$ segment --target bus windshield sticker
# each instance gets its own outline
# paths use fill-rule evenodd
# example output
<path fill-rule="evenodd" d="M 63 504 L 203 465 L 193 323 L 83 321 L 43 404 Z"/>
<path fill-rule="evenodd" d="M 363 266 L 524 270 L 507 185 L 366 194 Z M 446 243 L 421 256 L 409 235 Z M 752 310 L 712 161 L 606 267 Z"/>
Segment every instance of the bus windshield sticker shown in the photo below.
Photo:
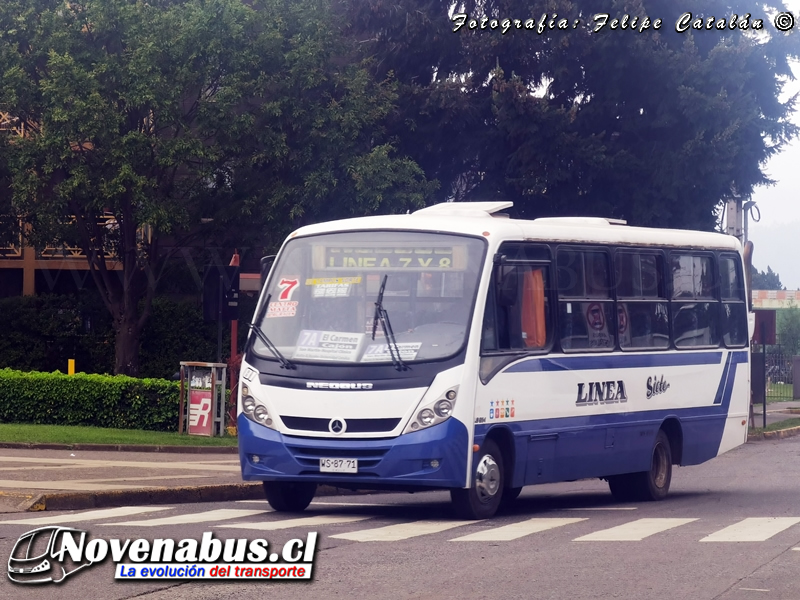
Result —
<path fill-rule="evenodd" d="M 359 284 L 362 280 L 362 276 L 355 276 L 353 277 L 340 277 L 318 278 L 312 278 L 306 279 L 305 284 L 314 286 L 336 284 Z"/>
<path fill-rule="evenodd" d="M 308 330 L 302 330 L 299 335 L 296 349 L 293 358 L 298 359 L 310 359 L 349 362 L 356 362 L 359 353 L 366 334 L 361 333 Z"/>
<path fill-rule="evenodd" d="M 306 279 L 305 284 L 313 286 L 312 293 L 312 298 L 340 298 L 349 296 L 353 284 L 359 284 L 363 279 L 359 276 L 354 277 L 341 277 L 319 278 L 312 278 Z"/>
<path fill-rule="evenodd" d="M 281 291 L 279 295 L 278 300 L 283 301 L 289 301 L 298 285 L 300 279 L 296 278 L 283 278 L 279 281 L 278 286 L 280 287 Z"/>
<path fill-rule="evenodd" d="M 313 286 L 312 295 L 313 298 L 339 298 L 348 297 L 350 294 L 351 284 L 320 284 Z"/>
<path fill-rule="evenodd" d="M 389 350 L 388 344 L 370 344 L 367 347 L 360 362 L 367 362 L 390 361 L 391 357 Z M 422 343 L 397 343 L 396 346 L 400 354 L 401 360 L 415 360 Z"/>
<path fill-rule="evenodd" d="M 266 318 L 287 317 L 295 317 L 297 308 L 298 301 L 285 301 L 281 302 L 270 302 L 267 312 Z"/>

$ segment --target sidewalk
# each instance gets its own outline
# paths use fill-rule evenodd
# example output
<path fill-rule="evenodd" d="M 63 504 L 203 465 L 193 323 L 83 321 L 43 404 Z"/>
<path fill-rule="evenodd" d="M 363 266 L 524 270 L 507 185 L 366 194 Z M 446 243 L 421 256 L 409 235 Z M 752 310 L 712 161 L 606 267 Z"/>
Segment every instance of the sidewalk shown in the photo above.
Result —
<path fill-rule="evenodd" d="M 800 418 L 800 401 L 787 401 L 785 402 L 775 402 L 767 404 L 767 425 L 793 418 Z M 755 418 L 755 427 L 763 427 L 763 404 L 760 403 L 753 406 Z"/>
<path fill-rule="evenodd" d="M 260 482 L 242 482 L 237 448 L 203 449 L 202 453 L 172 452 L 115 451 L 91 449 L 44 449 L 35 446 L 31 448 L 0 448 L 0 512 L 14 512 L 30 510 L 62 510 L 151 503 L 157 504 L 183 502 L 218 501 L 264 498 Z"/>

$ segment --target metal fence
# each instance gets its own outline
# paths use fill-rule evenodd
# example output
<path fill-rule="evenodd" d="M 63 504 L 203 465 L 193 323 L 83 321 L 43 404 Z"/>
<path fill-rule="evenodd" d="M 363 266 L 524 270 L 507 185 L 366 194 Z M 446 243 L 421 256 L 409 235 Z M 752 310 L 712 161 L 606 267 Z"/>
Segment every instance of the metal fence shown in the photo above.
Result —
<path fill-rule="evenodd" d="M 793 399 L 793 366 L 792 353 L 788 351 L 780 344 L 763 346 L 755 344 L 752 349 L 753 373 L 752 382 L 754 399 L 764 395 L 758 387 L 765 384 L 767 400 L 772 402 L 779 401 L 788 401 Z M 765 372 L 765 376 L 760 374 Z"/>

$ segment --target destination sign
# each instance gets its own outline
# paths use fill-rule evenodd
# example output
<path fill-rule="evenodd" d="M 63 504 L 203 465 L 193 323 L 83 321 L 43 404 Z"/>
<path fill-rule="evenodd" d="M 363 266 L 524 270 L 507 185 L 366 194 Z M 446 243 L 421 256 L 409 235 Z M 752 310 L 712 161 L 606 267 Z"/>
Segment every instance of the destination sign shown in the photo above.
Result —
<path fill-rule="evenodd" d="M 343 246 L 314 246 L 314 256 L 314 269 L 359 270 L 365 271 L 372 270 L 464 270 L 466 266 L 466 246 L 446 246 L 406 247 L 390 246 L 351 247 Z"/>

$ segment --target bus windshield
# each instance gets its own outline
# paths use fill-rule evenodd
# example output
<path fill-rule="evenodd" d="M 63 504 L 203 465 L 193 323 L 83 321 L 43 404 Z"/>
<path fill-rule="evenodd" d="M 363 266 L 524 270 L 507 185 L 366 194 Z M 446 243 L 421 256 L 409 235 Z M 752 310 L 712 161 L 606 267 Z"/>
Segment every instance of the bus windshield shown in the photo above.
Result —
<path fill-rule="evenodd" d="M 422 232 L 372 231 L 337 233 L 295 239 L 288 242 L 273 268 L 265 294 L 268 304 L 260 310 L 255 325 L 283 356 L 291 362 L 364 363 L 405 363 L 446 358 L 460 351 L 465 342 L 486 247 L 484 240 L 462 236 Z M 277 358 L 260 336 L 253 336 L 253 350 L 265 359 Z M 387 325 L 393 331 L 395 343 L 386 338 Z M 384 279 L 380 305 L 376 307 Z"/>

